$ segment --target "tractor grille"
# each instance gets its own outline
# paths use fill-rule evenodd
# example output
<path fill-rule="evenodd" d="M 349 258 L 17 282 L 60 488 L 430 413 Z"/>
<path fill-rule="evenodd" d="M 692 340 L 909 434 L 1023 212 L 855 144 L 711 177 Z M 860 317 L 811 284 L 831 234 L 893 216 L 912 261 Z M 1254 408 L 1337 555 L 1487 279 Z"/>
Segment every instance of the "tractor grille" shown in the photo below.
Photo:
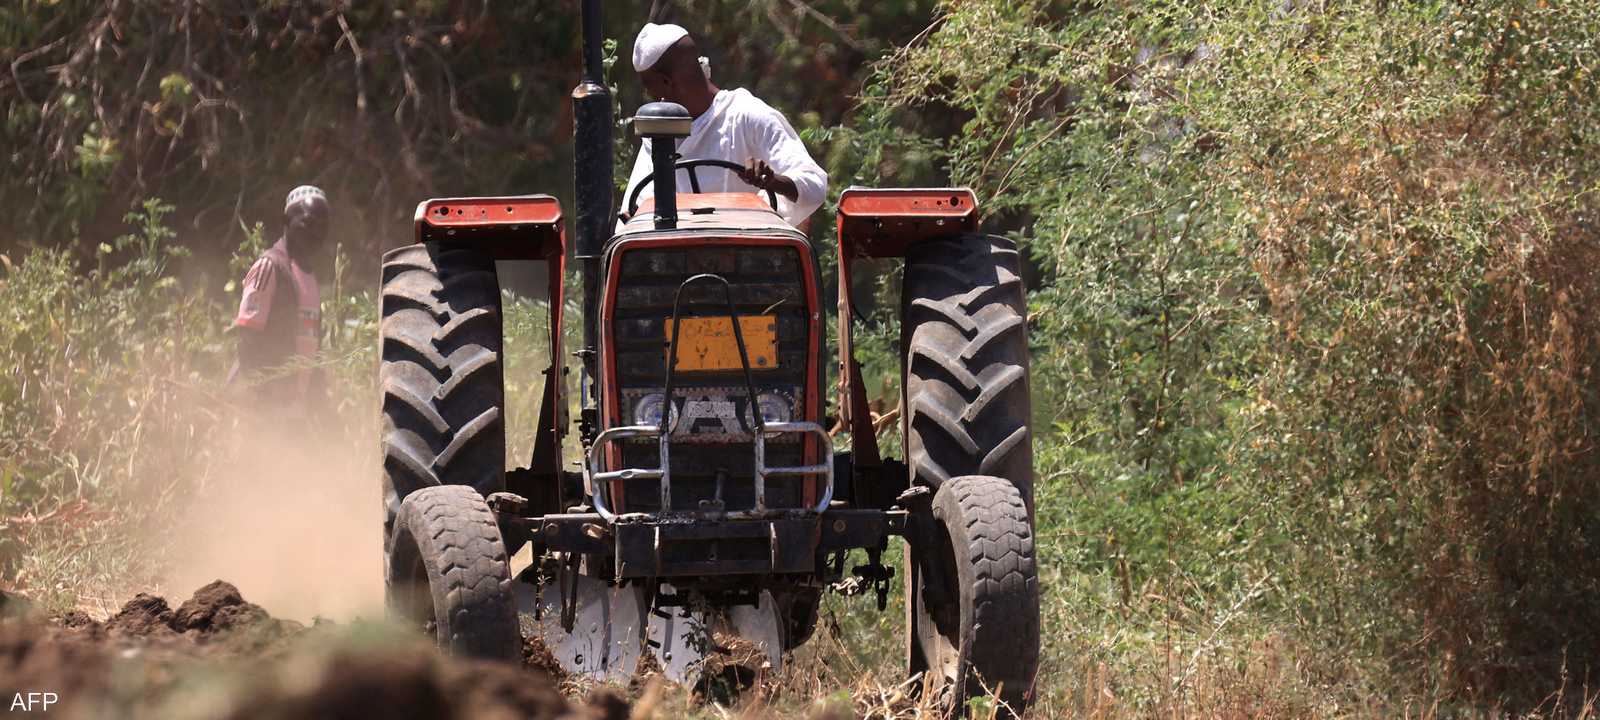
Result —
<path fill-rule="evenodd" d="M 723 245 L 697 248 L 623 250 L 617 261 L 621 263 L 612 332 L 616 361 L 621 424 L 634 424 L 636 404 L 664 389 L 666 369 L 665 343 L 675 293 L 683 281 L 699 273 L 715 273 L 729 280 L 736 315 L 773 317 L 778 367 L 751 369 L 757 394 L 779 397 L 789 405 L 790 419 L 803 419 L 809 341 L 801 256 L 794 248 Z M 675 409 L 684 419 L 703 418 L 680 425 L 671 445 L 673 510 L 701 510 L 703 502 L 717 497 L 720 483 L 724 510 L 748 510 L 754 506 L 752 441 L 728 411 L 748 417 L 744 377 L 740 370 L 685 371 L 680 365 L 675 376 Z M 685 289 L 681 317 L 725 317 L 728 313 L 722 285 L 704 281 Z M 766 488 L 768 508 L 803 507 L 802 478 L 770 478 Z M 795 435 L 769 439 L 766 450 L 768 466 L 802 465 L 802 445 Z M 659 468 L 657 441 L 649 439 L 621 444 L 624 467 Z M 654 482 L 628 483 L 624 507 L 629 511 L 660 511 L 659 488 Z"/>

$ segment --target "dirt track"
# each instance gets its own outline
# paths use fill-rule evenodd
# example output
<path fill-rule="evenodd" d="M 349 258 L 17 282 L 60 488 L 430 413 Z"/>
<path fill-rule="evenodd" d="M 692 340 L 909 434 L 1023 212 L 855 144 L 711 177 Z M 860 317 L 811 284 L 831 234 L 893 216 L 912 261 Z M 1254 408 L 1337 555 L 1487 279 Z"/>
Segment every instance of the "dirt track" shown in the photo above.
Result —
<path fill-rule="evenodd" d="M 264 609 L 245 600 L 233 585 L 219 581 L 206 585 L 174 609 L 163 597 L 140 593 L 104 622 L 78 612 L 50 618 L 19 616 L 18 601 L 0 598 L 0 627 L 0 699 L 9 704 L 18 692 L 50 692 L 59 697 L 48 717 L 271 718 L 627 718 L 628 702 L 610 691 L 596 691 L 581 707 L 567 703 L 548 674 L 535 668 L 445 658 L 414 636 L 380 625 L 318 623 L 312 626 L 271 617 Z"/>

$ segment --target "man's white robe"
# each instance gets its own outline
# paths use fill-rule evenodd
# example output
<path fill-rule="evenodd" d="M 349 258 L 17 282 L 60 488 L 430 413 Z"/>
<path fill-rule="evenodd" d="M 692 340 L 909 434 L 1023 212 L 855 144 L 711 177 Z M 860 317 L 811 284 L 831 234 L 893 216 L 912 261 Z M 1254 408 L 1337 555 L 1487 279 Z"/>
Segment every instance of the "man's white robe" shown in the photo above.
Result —
<path fill-rule="evenodd" d="M 827 173 L 811 158 L 798 134 L 782 114 L 744 89 L 720 90 L 709 109 L 693 121 L 690 135 L 678 143 L 678 155 L 683 159 L 716 159 L 746 165 L 751 158 L 763 159 L 779 174 L 792 179 L 798 191 L 798 199 L 793 202 L 778 194 L 779 212 L 790 224 L 799 225 L 822 205 L 828 188 Z M 695 169 L 702 192 L 759 192 L 764 199 L 767 194 L 742 181 L 732 170 L 702 167 Z M 629 195 L 652 170 L 650 140 L 644 139 L 627 187 Z M 678 171 L 679 193 L 690 192 L 688 172 Z M 641 192 L 639 201 L 653 197 L 653 187 L 647 185 Z"/>

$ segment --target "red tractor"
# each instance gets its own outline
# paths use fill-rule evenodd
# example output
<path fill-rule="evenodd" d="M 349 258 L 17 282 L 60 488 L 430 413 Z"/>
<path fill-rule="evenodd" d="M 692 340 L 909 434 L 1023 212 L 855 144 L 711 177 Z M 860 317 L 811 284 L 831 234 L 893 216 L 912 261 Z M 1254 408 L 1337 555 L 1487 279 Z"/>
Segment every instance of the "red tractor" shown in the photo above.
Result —
<path fill-rule="evenodd" d="M 1019 714 L 1031 693 L 1039 652 L 1039 601 L 1032 517 L 1032 463 L 1024 291 L 1013 243 L 977 233 L 975 197 L 965 189 L 848 189 L 838 202 L 837 385 L 827 376 L 823 284 L 814 245 L 775 213 L 775 197 L 696 191 L 699 173 L 727 171 L 722 161 L 675 158 L 674 141 L 688 134 L 691 120 L 681 106 L 652 102 L 631 121 L 637 134 L 654 139 L 654 202 L 628 208 L 620 231 L 613 232 L 611 100 L 600 79 L 600 1 L 584 1 L 585 80 L 573 92 L 576 120 L 576 259 L 584 288 L 576 429 L 582 457 L 562 459 L 570 424 L 561 328 L 567 244 L 562 209 L 550 196 L 433 199 L 418 205 L 415 243 L 384 255 L 380 323 L 386 579 L 393 612 L 427 629 L 447 651 L 476 656 L 520 658 L 525 637 L 539 637 L 566 666 L 601 677 L 625 677 L 644 652 L 684 672 L 706 649 L 692 637 L 712 619 L 755 639 L 775 658 L 809 638 L 824 591 L 873 592 L 883 611 L 896 567 L 886 558 L 890 537 L 902 537 L 909 667 L 952 713 L 971 695 L 993 694 Z M 852 260 L 904 257 L 901 405 L 905 460 L 881 457 L 850 332 Z M 507 470 L 501 293 L 496 261 L 543 260 L 549 269 L 549 366 L 528 466 Z M 832 388 L 849 451 L 836 450 L 826 395 Z M 527 545 L 536 561 L 514 577 L 508 557 Z"/>

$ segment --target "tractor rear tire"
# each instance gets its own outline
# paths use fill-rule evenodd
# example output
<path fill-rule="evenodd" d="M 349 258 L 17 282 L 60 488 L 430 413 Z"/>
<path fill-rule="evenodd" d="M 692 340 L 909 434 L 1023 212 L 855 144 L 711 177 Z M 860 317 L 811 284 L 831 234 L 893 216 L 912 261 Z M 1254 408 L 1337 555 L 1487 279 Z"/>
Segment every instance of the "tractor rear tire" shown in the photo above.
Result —
<path fill-rule="evenodd" d="M 1026 310 L 1019 255 L 1013 243 L 1003 238 L 970 234 L 916 244 L 907 254 L 903 295 L 903 341 L 906 373 L 903 402 L 907 456 L 913 482 L 936 490 L 952 478 L 967 475 L 1001 476 L 1014 484 L 1033 513 L 1033 478 L 1030 423 L 1029 360 L 1025 326 Z"/>
<path fill-rule="evenodd" d="M 910 567 L 912 643 L 927 673 L 925 685 L 934 693 L 948 716 L 960 716 L 969 697 L 992 694 L 1000 700 L 1000 717 L 1022 716 L 1030 699 L 1040 654 L 1040 614 L 1035 543 L 1028 512 L 1016 487 L 1008 479 L 984 476 L 962 476 L 943 484 L 934 496 L 931 513 L 917 519 L 930 521 L 928 531 L 920 535 L 926 545 L 911 551 L 921 560 Z"/>
<path fill-rule="evenodd" d="M 385 545 L 387 549 L 404 498 L 422 489 L 440 485 L 468 485 L 484 497 L 505 488 L 504 382 L 502 364 L 502 329 L 500 289 L 493 260 L 477 250 L 433 244 L 417 244 L 393 250 L 384 256 L 380 308 L 381 362 L 379 377 L 382 400 L 382 446 Z"/>
<path fill-rule="evenodd" d="M 514 661 L 521 659 L 522 645 L 508 558 L 495 517 L 480 494 L 470 486 L 446 485 L 421 489 L 408 495 L 401 505 L 387 551 L 386 583 L 389 607 L 402 619 L 430 630 L 441 650 L 457 656 Z"/>

